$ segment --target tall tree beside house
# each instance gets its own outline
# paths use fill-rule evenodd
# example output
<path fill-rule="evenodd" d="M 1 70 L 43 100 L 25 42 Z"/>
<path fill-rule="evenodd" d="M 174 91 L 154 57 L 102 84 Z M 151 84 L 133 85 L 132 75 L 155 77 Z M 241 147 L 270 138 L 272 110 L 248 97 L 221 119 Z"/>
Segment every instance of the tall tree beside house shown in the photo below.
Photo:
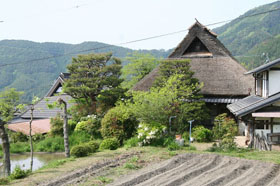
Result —
<path fill-rule="evenodd" d="M 188 125 L 186 125 L 188 120 L 196 120 L 197 122 L 201 122 L 205 120 L 209 119 L 209 114 L 204 101 L 201 101 L 202 96 L 199 92 L 203 86 L 203 83 L 200 83 L 199 80 L 193 77 L 194 72 L 190 70 L 190 59 L 170 59 L 161 61 L 159 68 L 159 74 L 156 78 L 154 83 L 154 87 L 166 87 L 166 82 L 172 77 L 178 75 L 177 80 L 173 82 L 172 89 L 176 90 L 176 102 L 173 103 L 174 109 L 175 107 L 177 111 L 177 115 L 175 112 L 177 122 L 177 126 L 174 127 L 181 131 L 186 131 Z"/>
<path fill-rule="evenodd" d="M 11 166 L 10 159 L 10 147 L 8 135 L 5 129 L 4 125 L 8 123 L 14 116 L 14 114 L 17 110 L 21 108 L 21 104 L 20 106 L 19 101 L 20 95 L 24 94 L 22 92 L 18 92 L 14 89 L 5 89 L 4 91 L 0 92 L 0 135 L 2 142 L 2 146 L 4 158 L 3 159 L 4 171 L 5 175 L 10 175 Z"/>
<path fill-rule="evenodd" d="M 176 116 L 176 121 L 172 126 L 172 130 L 182 134 L 188 126 L 187 121 L 192 120 L 202 121 L 208 119 L 208 115 L 205 104 L 204 102 L 200 100 L 201 96 L 198 92 L 202 86 L 197 79 L 193 78 L 193 72 L 190 71 L 189 66 L 189 60 L 167 60 L 162 62 L 158 68 L 160 74 L 158 77 L 156 85 L 146 92 L 142 91 L 132 91 L 132 102 L 128 104 L 132 109 L 136 117 L 142 122 L 150 124 L 153 123 L 157 123 L 162 124 L 169 128 L 169 116 Z"/>
<path fill-rule="evenodd" d="M 126 88 L 130 89 L 131 88 L 140 80 L 148 74 L 158 65 L 159 61 L 156 57 L 150 54 L 146 54 L 135 52 L 129 55 L 125 58 L 130 62 L 122 68 L 122 76 L 124 80 L 122 84 L 123 87 Z"/>
<path fill-rule="evenodd" d="M 124 81 L 120 78 L 121 74 L 121 68 L 122 68 L 120 60 L 112 57 L 112 53 L 106 53 L 102 54 L 96 54 L 78 55 L 78 57 L 72 59 L 72 63 L 66 67 L 70 73 L 70 78 L 66 80 L 63 86 L 64 92 L 72 96 L 79 105 L 84 105 L 87 110 L 87 114 L 95 114 L 99 112 L 103 112 L 109 108 L 113 107 L 115 103 L 120 97 L 124 95 L 125 89 L 121 88 L 120 84 Z"/>
<path fill-rule="evenodd" d="M 154 86 L 163 86 L 168 79 L 170 77 L 175 74 L 181 74 L 183 75 L 181 81 L 183 81 L 183 84 L 188 85 L 196 84 L 199 83 L 199 80 L 193 77 L 194 74 L 195 73 L 190 70 L 190 60 L 188 59 L 183 60 L 181 59 L 170 59 L 166 60 L 162 60 L 160 65 L 159 68 L 159 74 L 156 79 L 154 83 Z M 200 91 L 200 89 L 198 88 L 196 93 Z M 194 94 L 197 95 L 199 94 Z"/>

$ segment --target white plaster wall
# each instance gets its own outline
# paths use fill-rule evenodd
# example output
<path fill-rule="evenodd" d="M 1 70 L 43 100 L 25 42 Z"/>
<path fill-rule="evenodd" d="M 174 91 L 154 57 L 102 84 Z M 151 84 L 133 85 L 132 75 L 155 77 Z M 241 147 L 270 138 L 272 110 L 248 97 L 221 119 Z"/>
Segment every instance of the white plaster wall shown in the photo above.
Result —
<path fill-rule="evenodd" d="M 280 125 L 273 125 L 273 133 L 280 133 Z"/>
<path fill-rule="evenodd" d="M 278 92 L 280 92 L 280 71 L 275 71 L 271 70 L 273 71 L 269 71 L 269 96 L 274 94 Z"/>

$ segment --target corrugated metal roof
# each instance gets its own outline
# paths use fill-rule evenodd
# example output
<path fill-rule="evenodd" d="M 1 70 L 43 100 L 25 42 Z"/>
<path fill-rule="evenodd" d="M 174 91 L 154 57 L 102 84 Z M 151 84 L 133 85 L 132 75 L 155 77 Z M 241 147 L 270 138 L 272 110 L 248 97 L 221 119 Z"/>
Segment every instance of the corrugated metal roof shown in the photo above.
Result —
<path fill-rule="evenodd" d="M 235 103 L 228 105 L 227 108 L 235 115 L 241 117 L 248 114 L 260 109 L 273 103 L 280 100 L 280 93 L 278 93 L 274 95 L 267 98 L 263 98 L 258 96 L 250 96 L 243 99 Z"/>
<path fill-rule="evenodd" d="M 223 103 L 227 104 L 234 103 L 242 99 L 243 98 L 221 98 L 215 97 L 209 98 L 205 97 L 207 98 L 203 98 L 201 99 L 207 103 Z"/>
<path fill-rule="evenodd" d="M 49 132 L 51 128 L 50 123 L 50 119 L 44 119 L 40 120 L 33 120 L 33 121 L 31 125 L 32 131 L 32 135 L 37 134 L 43 134 Z M 21 122 L 23 123 L 8 124 L 7 128 L 15 132 L 21 132 L 26 135 L 29 135 L 29 122 Z"/>
<path fill-rule="evenodd" d="M 280 64 L 280 58 L 279 58 L 275 60 L 266 64 L 260 66 L 256 68 L 245 73 L 246 74 L 259 73 L 269 69 L 275 65 Z"/>

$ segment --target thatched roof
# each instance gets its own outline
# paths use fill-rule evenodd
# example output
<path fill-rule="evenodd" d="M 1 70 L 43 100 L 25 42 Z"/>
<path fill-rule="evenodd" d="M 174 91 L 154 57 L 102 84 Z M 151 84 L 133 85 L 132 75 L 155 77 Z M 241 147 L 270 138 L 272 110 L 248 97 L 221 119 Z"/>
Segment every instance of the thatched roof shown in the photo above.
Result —
<path fill-rule="evenodd" d="M 200 82 L 204 82 L 204 86 L 200 92 L 205 95 L 237 96 L 245 96 L 249 94 L 249 90 L 253 90 L 254 82 L 252 76 L 243 75 L 246 71 L 232 56 L 222 43 L 217 39 L 217 35 L 198 22 L 196 22 L 189 30 L 189 32 L 182 42 L 181 42 L 169 56 L 167 60 L 172 59 L 190 59 L 191 70 L 195 73 L 194 77 L 198 78 Z M 132 90 L 141 91 L 147 91 L 152 86 L 160 68 L 158 67 L 137 83 Z"/>
<path fill-rule="evenodd" d="M 54 96 L 57 90 L 61 87 L 62 87 L 62 85 L 66 79 L 68 79 L 70 77 L 70 73 L 61 73 L 58 78 L 57 78 L 52 86 L 48 92 L 45 97 L 47 97 Z"/>

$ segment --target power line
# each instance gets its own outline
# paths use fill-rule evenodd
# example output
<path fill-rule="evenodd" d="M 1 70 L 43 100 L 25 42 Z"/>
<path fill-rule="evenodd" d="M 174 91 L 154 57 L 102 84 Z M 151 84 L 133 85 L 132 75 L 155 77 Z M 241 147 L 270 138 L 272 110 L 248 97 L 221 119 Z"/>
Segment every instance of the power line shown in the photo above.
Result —
<path fill-rule="evenodd" d="M 133 40 L 125 42 L 114 44 L 108 46 L 108 45 L 100 47 L 93 48 L 84 50 L 77 51 L 54 56 L 50 56 L 41 58 L 34 59 L 21 62 L 19 62 L 4 64 L 0 65 L 0 67 L 8 66 L 12 65 L 16 65 L 20 64 L 33 62 L 38 61 L 39 61 L 61 57 L 69 55 L 74 55 L 80 53 L 92 51 L 107 48 L 109 48 L 120 45 L 125 45 L 138 42 L 154 39 L 167 36 L 176 34 L 184 32 L 185 32 L 189 29 L 185 29 L 181 30 L 164 34 L 148 37 L 140 39 Z M 211 26 L 228 22 L 235 20 L 241 20 L 250 17 L 256 16 L 273 12 L 278 11 L 280 10 L 280 8 L 275 8 L 277 9 L 274 9 L 258 13 L 245 16 L 243 16 L 233 19 L 222 21 L 205 25 L 206 26 Z"/>

